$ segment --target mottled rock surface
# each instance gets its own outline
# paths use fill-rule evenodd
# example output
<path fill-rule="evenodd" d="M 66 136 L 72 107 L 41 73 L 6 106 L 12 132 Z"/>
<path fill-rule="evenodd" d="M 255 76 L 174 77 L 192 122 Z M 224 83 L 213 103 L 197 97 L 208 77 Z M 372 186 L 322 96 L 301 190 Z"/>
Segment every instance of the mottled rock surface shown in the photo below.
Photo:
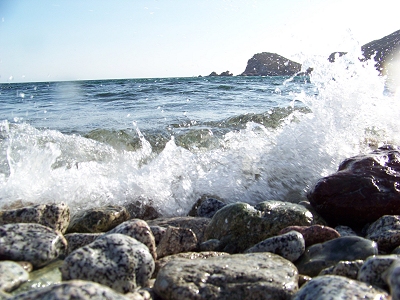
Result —
<path fill-rule="evenodd" d="M 152 220 L 146 221 L 150 227 L 155 226 L 167 227 L 170 226 L 191 229 L 195 234 L 199 243 L 204 242 L 204 233 L 206 228 L 210 221 L 210 218 L 192 217 L 174 217 L 170 218 L 160 218 Z"/>
<path fill-rule="evenodd" d="M 298 232 L 302 234 L 305 242 L 306 247 L 310 246 L 314 244 L 321 243 L 340 237 L 340 234 L 334 229 L 330 227 L 321 225 L 314 225 L 310 226 L 290 226 L 285 228 L 278 233 L 283 234 L 289 232 L 293 230 Z"/>
<path fill-rule="evenodd" d="M 385 215 L 396 215 L 400 214 L 400 152 L 398 147 L 394 146 L 386 145 L 366 155 L 360 155 L 347 159 L 341 163 L 337 172 L 329 176 L 320 179 L 308 195 L 310 202 L 319 214 L 331 224 L 336 224 L 361 227 L 370 222 L 374 222 L 379 218 Z"/>
<path fill-rule="evenodd" d="M 261 242 L 246 250 L 245 253 L 268 252 L 275 253 L 292 262 L 296 261 L 305 251 L 305 243 L 302 234 L 296 231 L 291 231 L 281 235 L 272 237 L 265 240 Z"/>
<path fill-rule="evenodd" d="M 395 248 L 400 245 L 400 215 L 385 215 L 380 218 L 369 226 L 366 233 L 366 238 L 373 240 L 377 242 L 379 251 L 389 253 Z"/>
<path fill-rule="evenodd" d="M 71 234 L 67 234 L 64 236 L 67 241 L 68 246 L 67 247 L 66 255 L 68 255 L 75 250 L 91 243 L 104 233 L 69 233 Z"/>
<path fill-rule="evenodd" d="M 33 290 L 16 295 L 11 299 L 16 300 L 47 299 L 68 300 L 72 299 L 77 300 L 85 300 L 89 299 L 96 300 L 130 300 L 127 296 L 120 294 L 106 286 L 94 282 L 79 280 L 72 280 L 67 282 L 63 282 L 58 284 L 51 285 L 42 289 Z"/>
<path fill-rule="evenodd" d="M 67 230 L 70 220 L 70 210 L 68 206 L 64 203 L 58 204 L 46 204 L 34 205 L 15 209 L 5 210 L 0 211 L 0 225 L 12 223 L 37 223 L 43 225 L 52 229 L 63 233 Z"/>
<path fill-rule="evenodd" d="M 319 244 L 308 247 L 303 255 L 296 263 L 299 273 L 313 277 L 318 275 L 322 269 L 335 265 L 341 261 L 363 260 L 372 255 L 378 254 L 377 246 L 375 242 L 359 237 L 348 236 L 350 237 L 342 237 Z"/>
<path fill-rule="evenodd" d="M 281 230 L 286 227 L 294 225 L 298 225 L 302 226 L 311 225 L 313 218 L 312 214 L 303 206 L 291 203 L 276 201 L 264 201 L 254 207 L 246 203 L 235 203 L 227 205 L 218 211 L 213 217 L 207 228 L 205 235 L 206 239 L 218 239 L 221 243 L 220 251 L 231 253 L 239 253 L 268 238 L 276 235 Z"/>
<path fill-rule="evenodd" d="M 154 201 L 142 198 L 138 199 L 130 202 L 131 203 L 124 204 L 124 206 L 130 215 L 131 218 L 133 218 L 145 220 L 150 220 L 158 218 L 162 217 L 161 216 L 161 215 L 157 210 Z"/>
<path fill-rule="evenodd" d="M 184 252 L 193 251 L 197 249 L 198 242 L 196 236 L 192 230 L 187 228 L 181 228 L 171 226 L 167 228 L 165 233 L 157 246 L 156 253 L 157 251 L 157 257 L 160 258 L 165 256 Z"/>
<path fill-rule="evenodd" d="M 358 236 L 358 235 L 351 227 L 343 225 L 339 225 L 335 227 L 335 229 L 338 233 L 339 231 L 340 236 L 344 237 L 345 236 Z"/>
<path fill-rule="evenodd" d="M 15 262 L 11 261 L 0 261 L 0 291 L 10 292 L 16 288 L 21 284 L 29 279 L 29 274 L 22 266 Z"/>
<path fill-rule="evenodd" d="M 0 225 L 0 260 L 27 261 L 31 263 L 36 268 L 44 266 L 61 255 L 65 254 L 67 243 L 64 237 L 59 233 L 49 228 L 39 224 L 33 223 L 13 223 L 13 224 Z"/>
<path fill-rule="evenodd" d="M 277 255 L 269 253 L 253 253 L 249 254 L 237 254 L 233 255 L 191 260 L 185 259 L 175 259 L 166 264 L 158 273 L 154 286 L 155 292 L 165 300 L 172 299 L 176 300 L 185 299 L 290 299 L 297 290 L 298 286 L 298 275 L 296 267 L 290 262 Z"/>
<path fill-rule="evenodd" d="M 215 213 L 220 209 L 226 205 L 226 204 L 221 201 L 217 199 L 212 198 L 208 198 L 201 202 L 201 203 L 198 207 L 196 212 L 196 216 L 201 217 L 203 217 L 212 218 Z"/>
<path fill-rule="evenodd" d="M 334 275 L 343 276 L 352 279 L 357 280 L 357 277 L 360 269 L 364 263 L 364 261 L 362 260 L 356 260 L 354 261 L 341 261 L 339 262 L 335 265 L 324 269 L 318 274 L 319 276 L 324 275 Z"/>
<path fill-rule="evenodd" d="M 133 238 L 120 234 L 110 234 L 99 238 L 92 243 L 76 250 L 69 255 L 65 260 L 61 268 L 62 278 L 64 280 L 78 279 L 89 280 L 108 286 L 119 292 L 125 293 L 133 291 L 138 286 L 144 286 L 151 277 L 154 270 L 154 260 L 146 246 Z"/>
<path fill-rule="evenodd" d="M 127 220 L 131 217 L 125 208 L 121 206 L 107 206 L 101 207 L 88 209 L 79 211 L 72 216 L 67 232 L 70 233 L 78 232 L 79 233 L 99 233 L 108 231 Z"/>
<path fill-rule="evenodd" d="M 137 219 L 131 219 L 119 225 L 106 233 L 107 234 L 120 233 L 134 238 L 148 247 L 149 251 L 155 260 L 157 259 L 155 239 L 151 230 L 146 221 Z"/>
<path fill-rule="evenodd" d="M 337 299 L 351 299 L 355 300 L 362 299 L 378 299 L 382 300 L 386 299 L 390 300 L 390 296 L 384 291 L 375 288 L 362 282 L 350 279 L 345 277 L 332 275 L 328 275 L 326 276 L 319 276 L 306 283 L 295 296 L 292 300 L 314 300 Z"/>
<path fill-rule="evenodd" d="M 392 264 L 391 267 L 386 270 L 382 275 L 382 277 L 386 283 L 389 287 L 392 298 L 392 300 L 399 300 L 400 298 L 400 263 L 397 261 Z"/>
<path fill-rule="evenodd" d="M 207 259 L 211 257 L 215 257 L 229 255 L 228 253 L 211 251 L 212 252 L 190 252 L 182 253 L 166 256 L 160 259 L 155 262 L 155 271 L 152 277 L 156 277 L 158 273 L 158 271 L 170 261 L 178 258 L 189 259 L 191 260 L 196 259 Z"/>
<path fill-rule="evenodd" d="M 382 288 L 386 288 L 386 284 L 382 276 L 382 275 L 386 270 L 390 268 L 393 263 L 400 263 L 400 256 L 394 255 L 380 255 L 376 256 L 372 256 L 367 259 L 359 270 L 357 280 Z"/>

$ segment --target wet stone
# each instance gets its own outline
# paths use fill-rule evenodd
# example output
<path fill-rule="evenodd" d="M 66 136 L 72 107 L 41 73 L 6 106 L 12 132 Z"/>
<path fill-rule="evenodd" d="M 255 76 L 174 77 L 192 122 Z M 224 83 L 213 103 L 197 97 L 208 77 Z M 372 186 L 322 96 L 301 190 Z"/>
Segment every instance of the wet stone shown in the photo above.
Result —
<path fill-rule="evenodd" d="M 210 218 L 192 217 L 173 217 L 171 218 L 160 218 L 152 220 L 146 221 L 150 227 L 155 226 L 167 227 L 171 226 L 176 227 L 191 229 L 195 234 L 199 243 L 205 241 L 204 237 L 204 233 L 208 224 L 210 223 Z"/>
<path fill-rule="evenodd" d="M 382 278 L 384 279 L 386 283 L 389 287 L 391 296 L 392 296 L 392 300 L 399 300 L 400 298 L 400 262 L 396 261 L 382 274 Z"/>
<path fill-rule="evenodd" d="M 347 277 L 347 278 L 357 280 L 357 277 L 360 269 L 364 263 L 364 261 L 362 260 L 356 260 L 354 261 L 341 261 L 336 264 L 336 265 L 323 269 L 318 275 L 318 276 L 327 275 L 335 275 Z"/>
<path fill-rule="evenodd" d="M 150 220 L 154 219 L 162 217 L 161 216 L 161 215 L 157 210 L 153 201 L 147 199 L 141 198 L 138 199 L 124 205 L 130 215 L 131 218 L 133 218 L 145 220 Z"/>
<path fill-rule="evenodd" d="M 246 203 L 235 203 L 226 205 L 215 214 L 207 228 L 205 236 L 208 239 L 218 239 L 221 243 L 221 251 L 232 253 L 239 253 L 270 237 L 277 235 L 283 228 L 294 225 L 307 226 L 312 224 L 313 216 L 305 207 L 296 204 L 278 201 L 264 201 L 254 207 Z"/>
<path fill-rule="evenodd" d="M 64 237 L 59 233 L 49 228 L 39 224 L 31 223 L 14 223 L 0 226 L 0 260 L 27 261 L 31 263 L 35 269 L 44 266 L 61 255 L 64 255 L 67 247 L 67 243 Z"/>
<path fill-rule="evenodd" d="M 285 228 L 278 233 L 283 234 L 288 232 L 294 230 L 302 234 L 305 242 L 306 247 L 310 246 L 314 244 L 321 243 L 340 237 L 340 234 L 334 229 L 330 227 L 321 225 L 314 225 L 310 226 L 290 226 Z"/>
<path fill-rule="evenodd" d="M 325 276 L 319 276 L 314 278 L 301 287 L 293 299 L 294 300 L 311 300 L 334 299 L 378 299 L 382 300 L 386 299 L 390 300 L 390 295 L 384 291 L 375 288 L 365 283 L 350 279 L 345 277 L 333 275 L 327 275 Z"/>
<path fill-rule="evenodd" d="M 179 258 L 187 259 L 191 260 L 196 259 L 207 259 L 211 257 L 215 257 L 229 255 L 228 253 L 222 252 L 208 251 L 210 252 L 192 252 L 180 253 L 163 257 L 155 262 L 155 271 L 153 275 L 154 279 L 157 275 L 159 270 L 164 266 L 170 261 Z"/>
<path fill-rule="evenodd" d="M 64 282 L 48 286 L 44 288 L 28 291 L 17 295 L 12 298 L 14 300 L 48 299 L 67 300 L 71 299 L 78 300 L 96 299 L 100 300 L 102 299 L 125 300 L 130 300 L 127 296 L 120 294 L 106 286 L 94 282 L 79 280 L 73 280 Z"/>
<path fill-rule="evenodd" d="M 346 237 L 342 237 L 308 247 L 303 255 L 296 263 L 299 273 L 313 277 L 318 275 L 321 271 L 321 270 L 334 265 L 341 261 L 363 260 L 370 256 L 378 254 L 377 246 L 375 242 L 359 237 L 350 236 Z"/>
<path fill-rule="evenodd" d="M 58 204 L 42 204 L 29 206 L 15 209 L 5 210 L 0 211 L 0 225 L 14 223 L 35 223 L 43 225 L 52 229 L 63 233 L 67 230 L 70 220 L 70 210 L 68 206 L 64 203 Z"/>
<path fill-rule="evenodd" d="M 372 256 L 367 259 L 362 266 L 358 274 L 358 280 L 381 288 L 387 288 L 386 284 L 382 277 L 382 275 L 386 270 L 390 268 L 392 264 L 400 262 L 400 256 L 394 255 L 379 255 L 377 256 Z"/>
<path fill-rule="evenodd" d="M 119 225 L 106 233 L 107 234 L 120 233 L 134 238 L 140 242 L 147 246 L 149 251 L 153 257 L 155 261 L 157 257 L 155 239 L 151 230 L 146 221 L 137 219 L 131 219 Z"/>
<path fill-rule="evenodd" d="M 358 234 L 351 228 L 347 226 L 343 225 L 338 225 L 340 226 L 336 226 L 335 229 L 338 233 L 339 231 L 340 236 L 344 237 L 345 236 L 358 236 Z"/>
<path fill-rule="evenodd" d="M 277 255 L 270 253 L 251 253 L 249 254 L 239 254 L 190 260 L 188 259 L 175 259 L 166 264 L 158 273 L 154 286 L 154 291 L 165 300 L 196 299 L 289 299 L 294 295 L 298 288 L 298 273 L 296 267 L 290 262 Z"/>
<path fill-rule="evenodd" d="M 166 227 L 156 226 L 150 226 L 150 230 L 151 230 L 155 239 L 156 246 L 157 245 L 158 245 L 160 241 L 165 234 L 167 229 Z"/>
<path fill-rule="evenodd" d="M 104 234 L 102 233 L 69 233 L 71 234 L 67 234 L 64 236 L 67 241 L 68 246 L 67 247 L 66 255 L 68 255 L 77 249 L 87 245 L 91 243 L 95 240 L 100 236 Z"/>
<path fill-rule="evenodd" d="M 79 211 L 72 216 L 67 232 L 72 233 L 78 232 L 79 233 L 99 233 L 106 232 L 112 229 L 130 218 L 129 214 L 125 208 L 121 206 L 107 206 L 101 207 L 88 209 Z"/>
<path fill-rule="evenodd" d="M 226 204 L 219 200 L 212 198 L 207 198 L 198 206 L 196 216 L 199 217 L 203 217 L 212 218 L 215 213 L 220 209 L 226 205 Z"/>
<path fill-rule="evenodd" d="M 16 288 L 21 284 L 29 279 L 29 274 L 22 266 L 15 262 L 11 261 L 0 261 L 0 291 L 10 292 Z"/>
<path fill-rule="evenodd" d="M 191 229 L 169 226 L 166 231 L 162 238 L 157 247 L 157 257 L 161 258 L 165 256 L 184 252 L 193 251 L 197 249 L 198 242 L 196 236 Z"/>
<path fill-rule="evenodd" d="M 305 243 L 302 234 L 296 231 L 290 231 L 290 232 L 277 236 L 269 238 L 261 242 L 246 250 L 245 253 L 268 252 L 274 253 L 279 255 L 288 260 L 294 262 L 304 253 L 305 249 Z"/>
<path fill-rule="evenodd" d="M 147 247 L 143 244 L 131 237 L 121 234 L 114 233 L 102 236 L 90 244 L 74 251 L 65 259 L 61 268 L 62 278 L 64 280 L 78 279 L 89 280 L 108 286 L 119 292 L 124 293 L 130 292 L 139 286 L 145 286 L 154 271 L 154 261 Z"/>
<path fill-rule="evenodd" d="M 400 245 L 400 216 L 396 215 L 385 215 L 380 218 L 369 226 L 367 230 L 366 238 L 373 240 L 377 242 L 379 251 L 389 253 L 398 246 Z"/>

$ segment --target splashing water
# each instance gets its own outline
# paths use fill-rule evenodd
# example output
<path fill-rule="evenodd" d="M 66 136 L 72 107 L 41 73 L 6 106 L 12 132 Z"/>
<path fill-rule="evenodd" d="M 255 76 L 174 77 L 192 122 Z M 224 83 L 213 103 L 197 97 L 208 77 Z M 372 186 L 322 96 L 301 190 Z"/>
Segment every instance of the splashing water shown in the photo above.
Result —
<path fill-rule="evenodd" d="M 310 95 L 304 92 L 292 93 L 292 107 L 299 106 L 299 101 L 312 111 L 294 110 L 276 126 L 268 126 L 251 121 L 243 128 L 228 131 L 219 136 L 214 136 L 215 129 L 202 129 L 200 138 L 216 139 L 217 143 L 203 147 L 184 148 L 179 145 L 173 136 L 160 151 L 156 151 L 139 129 L 133 123 L 140 145 L 132 150 L 120 148 L 75 134 L 64 134 L 55 130 L 35 128 L 29 124 L 4 121 L 0 124 L 0 206 L 8 205 L 14 201 L 21 200 L 26 203 L 66 202 L 73 210 L 110 204 L 121 205 L 136 199 L 151 201 L 161 213 L 167 216 L 186 214 L 197 199 L 205 194 L 221 198 L 227 202 L 245 201 L 252 204 L 269 199 L 297 202 L 303 199 L 306 191 L 321 177 L 334 172 L 343 159 L 361 153 L 365 153 L 385 143 L 400 144 L 400 113 L 397 108 L 398 96 L 385 91 L 385 78 L 378 76 L 372 62 L 359 62 L 360 53 L 354 52 L 336 59 L 336 63 L 330 63 L 325 59 L 309 59 L 306 64 L 312 65 L 314 69 L 310 79 L 318 92 Z"/>

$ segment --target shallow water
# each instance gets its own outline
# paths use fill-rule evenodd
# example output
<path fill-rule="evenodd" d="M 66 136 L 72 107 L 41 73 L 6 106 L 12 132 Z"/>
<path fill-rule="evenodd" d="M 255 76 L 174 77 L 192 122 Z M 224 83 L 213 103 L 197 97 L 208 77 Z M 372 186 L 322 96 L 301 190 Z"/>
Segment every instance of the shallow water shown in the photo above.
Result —
<path fill-rule="evenodd" d="M 218 77 L 143 79 L 11 84 L 0 85 L 0 190 L 0 207 L 21 199 L 24 203 L 67 202 L 73 210 L 109 204 L 122 204 L 136 199 L 153 202 L 161 213 L 169 216 L 186 214 L 194 202 L 203 195 L 210 195 L 228 202 L 244 201 L 252 204 L 269 199 L 298 202 L 319 178 L 334 172 L 344 158 L 369 151 L 385 143 L 400 144 L 400 112 L 397 108 L 400 98 L 385 87 L 385 77 L 379 77 L 372 63 L 360 63 L 356 52 L 340 58 L 333 64 L 324 59 L 308 57 L 305 65 L 313 65 L 314 71 L 310 77 Z"/>

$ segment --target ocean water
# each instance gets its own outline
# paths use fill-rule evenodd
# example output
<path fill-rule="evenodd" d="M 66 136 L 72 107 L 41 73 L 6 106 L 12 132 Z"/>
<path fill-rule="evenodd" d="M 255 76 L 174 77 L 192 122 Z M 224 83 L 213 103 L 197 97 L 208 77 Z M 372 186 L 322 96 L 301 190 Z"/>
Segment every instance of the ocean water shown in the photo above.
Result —
<path fill-rule="evenodd" d="M 399 97 L 394 88 L 387 86 L 385 77 L 379 76 L 371 62 L 360 63 L 356 52 L 337 59 L 335 63 L 329 63 L 326 58 L 310 57 L 304 59 L 304 68 L 311 66 L 315 69 L 310 77 L 208 77 L 142 79 L 0 84 L 0 208 L 17 201 L 28 203 L 66 202 L 73 210 L 106 205 L 121 205 L 137 200 L 154 205 L 164 216 L 186 215 L 195 201 L 205 195 L 216 197 L 228 203 L 240 201 L 252 204 L 271 199 L 295 202 L 305 199 L 307 192 L 318 179 L 336 171 L 340 162 L 347 157 L 368 152 L 385 143 L 400 144 L 400 122 Z"/>

